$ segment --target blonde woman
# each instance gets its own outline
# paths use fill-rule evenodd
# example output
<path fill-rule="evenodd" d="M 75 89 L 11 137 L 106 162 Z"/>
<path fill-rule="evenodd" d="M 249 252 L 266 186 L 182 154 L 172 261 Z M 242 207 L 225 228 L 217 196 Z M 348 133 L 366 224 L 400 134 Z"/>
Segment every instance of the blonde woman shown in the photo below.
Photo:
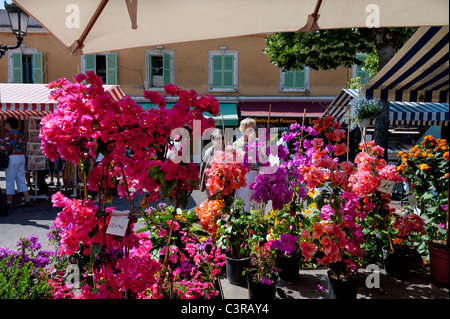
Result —
<path fill-rule="evenodd" d="M 252 118 L 246 118 L 240 122 L 239 129 L 243 136 L 236 140 L 233 144 L 233 150 L 245 153 L 245 146 L 250 139 L 256 141 L 256 121 Z M 256 203 L 250 199 L 253 192 L 249 187 L 249 186 L 255 179 L 258 173 L 257 164 L 252 162 L 250 165 L 251 170 L 246 174 L 246 180 L 247 186 L 241 188 L 237 190 L 235 194 L 236 198 L 240 197 L 245 204 L 245 211 L 250 212 L 251 207 L 255 205 Z M 249 156 L 246 153 L 245 156 Z"/>

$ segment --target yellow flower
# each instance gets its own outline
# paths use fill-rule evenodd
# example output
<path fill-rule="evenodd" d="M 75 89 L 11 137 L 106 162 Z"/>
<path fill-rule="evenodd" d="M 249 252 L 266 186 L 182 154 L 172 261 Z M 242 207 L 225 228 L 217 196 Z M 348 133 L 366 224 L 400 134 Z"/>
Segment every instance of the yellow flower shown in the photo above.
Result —
<path fill-rule="evenodd" d="M 312 198 L 313 197 L 317 194 L 317 190 L 314 189 L 314 190 L 311 191 L 311 190 L 308 191 L 308 195 Z"/>
<path fill-rule="evenodd" d="M 420 164 L 419 168 L 421 169 L 419 170 L 428 170 L 430 167 L 426 164 Z"/>
<path fill-rule="evenodd" d="M 317 204 L 316 203 L 312 203 L 311 206 L 312 209 L 317 209 Z"/>
<path fill-rule="evenodd" d="M 311 212 L 310 211 L 309 209 L 305 209 L 304 212 L 305 215 L 307 215 Z"/>

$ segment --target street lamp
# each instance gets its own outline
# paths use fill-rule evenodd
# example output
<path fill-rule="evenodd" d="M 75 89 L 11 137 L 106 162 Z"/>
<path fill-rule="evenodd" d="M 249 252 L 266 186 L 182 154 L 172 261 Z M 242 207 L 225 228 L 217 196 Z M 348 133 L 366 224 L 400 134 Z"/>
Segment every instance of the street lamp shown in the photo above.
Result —
<path fill-rule="evenodd" d="M 29 15 L 26 13 L 19 7 L 14 3 L 8 4 L 5 0 L 4 4 L 6 11 L 7 11 L 12 30 L 12 32 L 16 35 L 17 39 L 17 44 L 13 47 L 5 45 L 0 45 L 0 59 L 4 55 L 6 51 L 20 47 L 22 43 L 24 37 L 26 36 L 28 27 Z"/>

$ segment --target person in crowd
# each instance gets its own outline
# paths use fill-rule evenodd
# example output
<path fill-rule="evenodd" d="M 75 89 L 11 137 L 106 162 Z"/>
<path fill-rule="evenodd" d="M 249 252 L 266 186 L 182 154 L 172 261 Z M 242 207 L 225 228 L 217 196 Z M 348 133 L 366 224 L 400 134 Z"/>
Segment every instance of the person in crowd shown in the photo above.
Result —
<path fill-rule="evenodd" d="M 233 143 L 233 150 L 240 152 L 245 153 L 245 146 L 249 140 L 257 141 L 255 132 L 256 128 L 256 121 L 252 118 L 246 118 L 240 122 L 239 129 L 243 135 Z M 251 163 L 250 166 L 251 170 L 246 174 L 246 180 L 247 186 L 236 190 L 235 195 L 236 198 L 240 197 L 245 204 L 244 210 L 249 213 L 251 209 L 251 206 L 257 204 L 249 198 L 254 192 L 248 187 L 255 179 L 258 173 L 258 163 Z M 248 154 L 244 155 L 248 157 Z"/>
<path fill-rule="evenodd" d="M 211 195 L 206 187 L 206 184 L 208 177 L 205 172 L 206 168 L 210 167 L 210 164 L 214 159 L 218 151 L 224 151 L 224 138 L 222 130 L 216 129 L 211 133 L 210 137 L 213 145 L 206 150 L 201 163 L 200 168 L 200 191 L 204 192 L 205 190 L 208 200 L 212 200 L 214 196 Z"/>
<path fill-rule="evenodd" d="M 25 178 L 25 140 L 23 134 L 18 129 L 19 123 L 17 119 L 13 117 L 7 117 L 5 124 L 5 128 L 9 131 L 6 133 L 0 148 L 5 149 L 9 156 L 9 164 L 5 171 L 6 183 L 7 207 L 13 207 L 13 195 L 15 195 L 15 185 L 16 183 L 18 192 L 23 194 L 24 199 L 20 201 L 19 206 L 27 206 L 31 205 L 28 189 Z"/>
<path fill-rule="evenodd" d="M 64 165 L 63 160 L 61 157 L 57 157 L 59 158 L 54 162 L 50 160 L 48 160 L 49 167 L 50 181 L 49 186 L 55 186 L 54 182 L 56 178 L 56 186 L 60 187 L 61 185 L 60 181 L 61 175 L 62 170 Z"/>

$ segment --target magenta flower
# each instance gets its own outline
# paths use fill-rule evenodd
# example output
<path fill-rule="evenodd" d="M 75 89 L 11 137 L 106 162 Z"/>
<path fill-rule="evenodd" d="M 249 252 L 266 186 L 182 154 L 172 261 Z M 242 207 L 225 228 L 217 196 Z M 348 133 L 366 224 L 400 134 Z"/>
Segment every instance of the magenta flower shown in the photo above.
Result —
<path fill-rule="evenodd" d="M 298 237 L 294 235 L 286 234 L 282 234 L 281 233 L 280 240 L 276 240 L 272 242 L 271 247 L 275 249 L 277 249 L 283 252 L 284 254 L 288 255 L 295 251 L 297 247 Z"/>

